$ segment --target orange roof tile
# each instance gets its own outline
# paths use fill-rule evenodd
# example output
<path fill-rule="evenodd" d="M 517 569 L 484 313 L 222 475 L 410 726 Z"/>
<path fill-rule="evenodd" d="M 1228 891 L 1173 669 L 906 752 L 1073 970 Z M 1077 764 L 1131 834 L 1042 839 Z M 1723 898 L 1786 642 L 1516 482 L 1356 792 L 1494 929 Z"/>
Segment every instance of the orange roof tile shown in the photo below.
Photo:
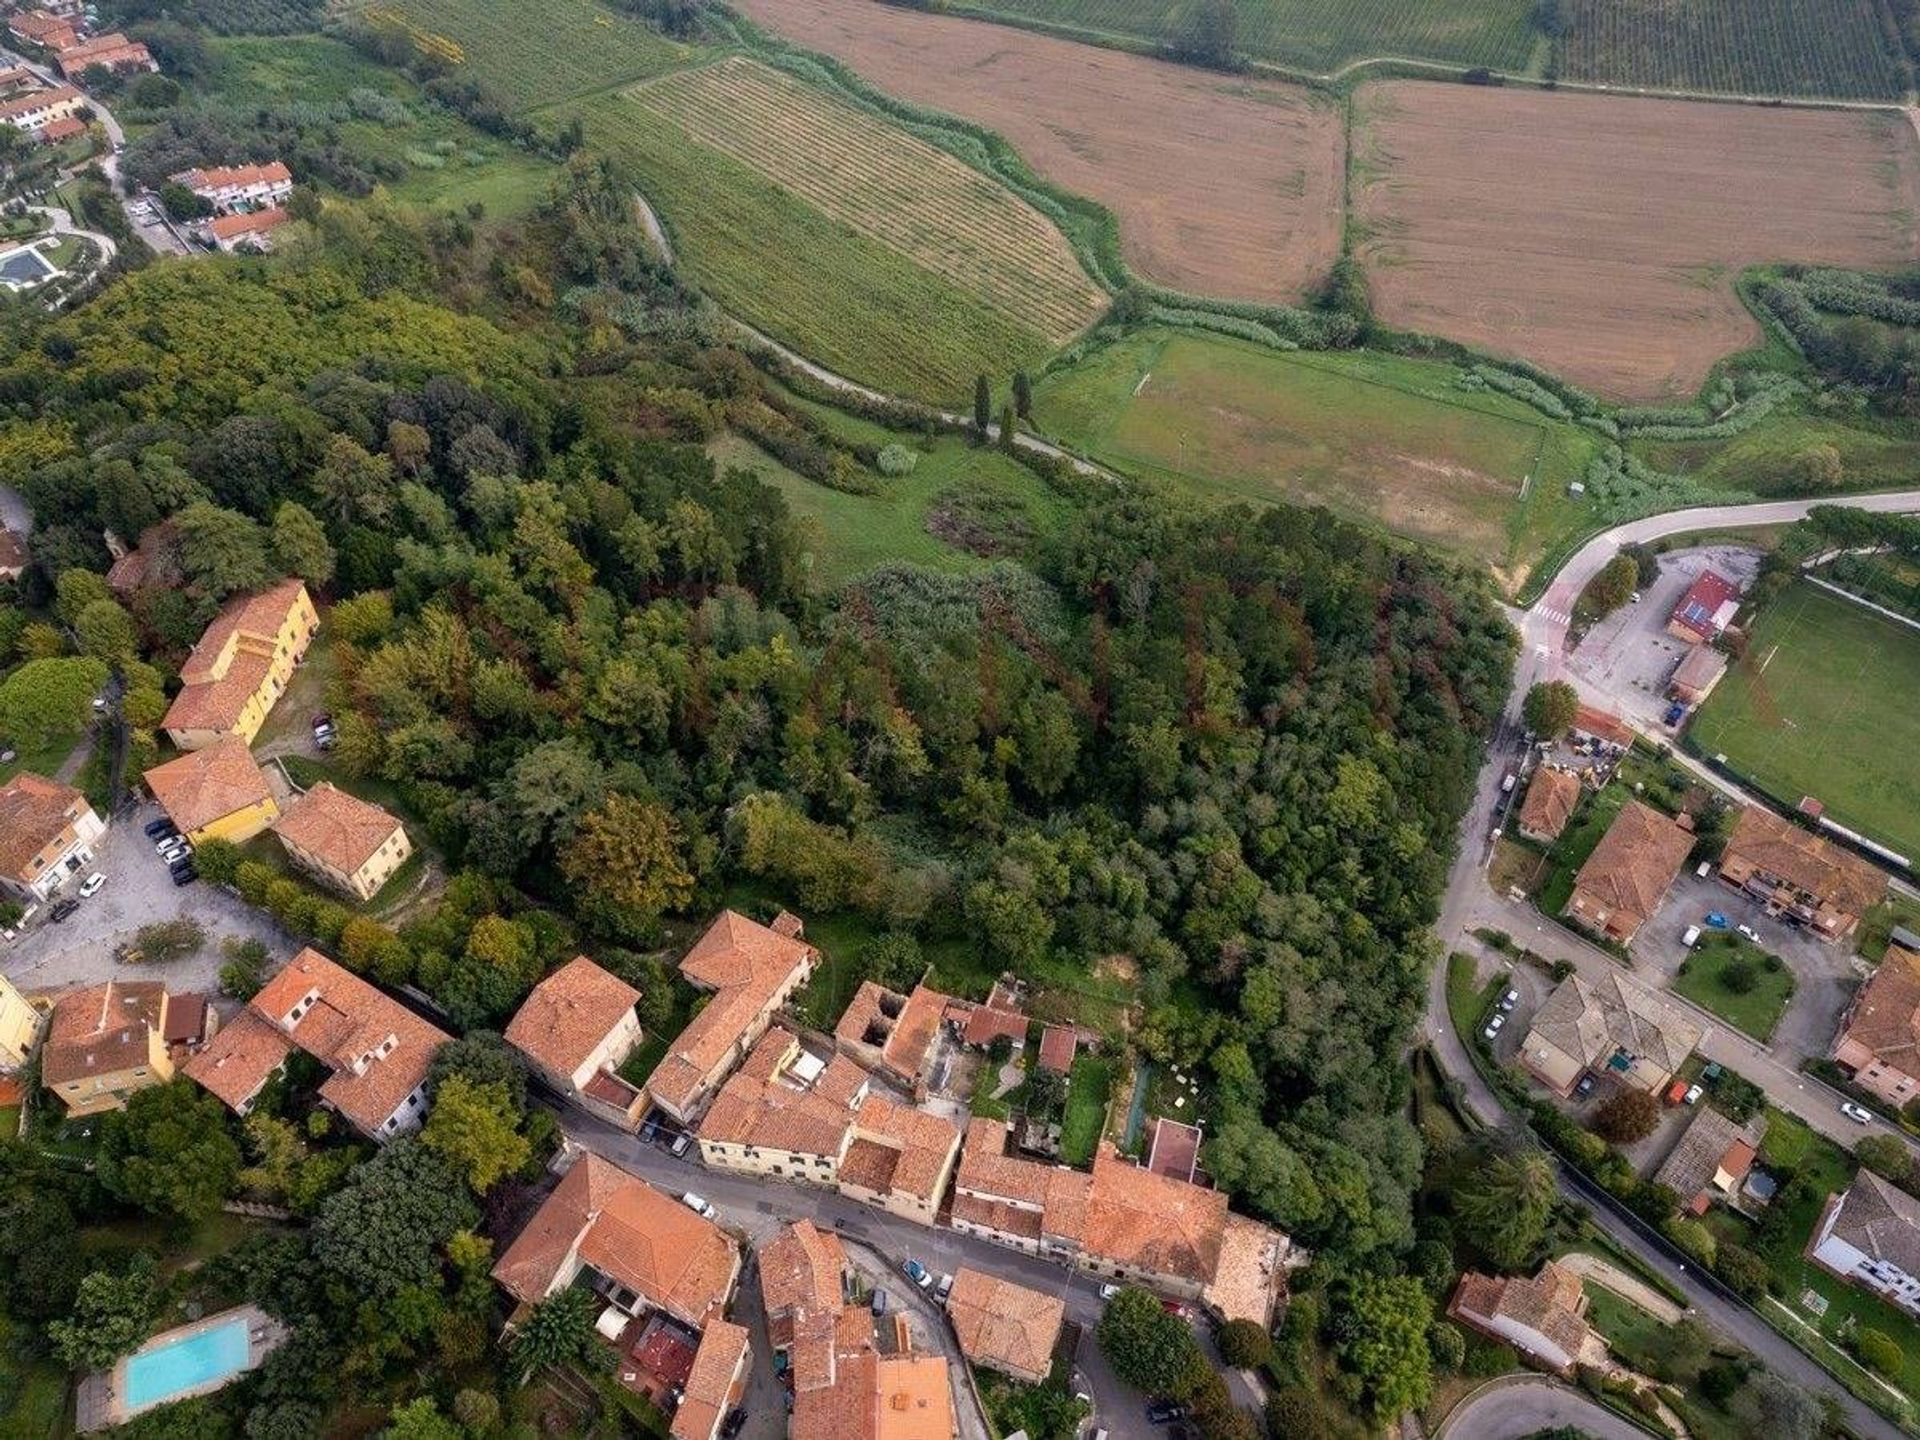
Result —
<path fill-rule="evenodd" d="M 282 842 L 347 875 L 356 874 L 403 826 L 390 813 L 323 780 L 294 800 L 273 827 Z"/>
<path fill-rule="evenodd" d="M 67 993 L 56 1002 L 50 1017 L 41 1054 L 42 1080 L 49 1087 L 107 1074 L 148 1063 L 150 1033 L 163 1027 L 168 999 L 164 984 L 158 981 L 109 981 Z"/>
<path fill-rule="evenodd" d="M 1852 1040 L 1878 1059 L 1909 1075 L 1920 1074 L 1920 955 L 1891 943 L 1880 965 L 1863 986 L 1852 1008 L 1840 1041 Z"/>
<path fill-rule="evenodd" d="M 536 985 L 504 1031 L 506 1040 L 552 1073 L 570 1077 L 626 1018 L 641 998 L 639 991 L 585 957 L 579 955 Z"/>
<path fill-rule="evenodd" d="M 1822 906 L 1858 918 L 1885 896 L 1889 882 L 1885 873 L 1847 850 L 1760 807 L 1745 806 L 1728 839 L 1721 864 L 1752 865 L 1770 875 L 1777 876 L 1817 898 Z"/>
<path fill-rule="evenodd" d="M 964 1266 L 957 1271 L 946 1306 L 963 1354 L 972 1362 L 1020 1375 L 1046 1374 L 1063 1323 L 1064 1300 Z"/>
<path fill-rule="evenodd" d="M 1044 1028 L 1038 1054 L 1038 1062 L 1042 1068 L 1064 1074 L 1069 1072 L 1078 1047 L 1078 1035 L 1071 1026 L 1049 1024 Z"/>
<path fill-rule="evenodd" d="M 265 775 L 253 759 L 245 742 L 235 735 L 225 735 L 203 749 L 192 751 L 143 773 L 144 782 L 171 819 L 184 832 L 194 832 L 225 817 L 273 800 Z"/>
<path fill-rule="evenodd" d="M 870 1094 L 860 1108 L 855 1124 L 859 1138 L 848 1150 L 841 1167 L 841 1179 L 883 1193 L 908 1195 L 930 1204 L 937 1203 L 945 1179 L 961 1141 L 961 1131 L 955 1123 L 940 1115 L 896 1103 L 882 1095 Z M 866 1156 L 867 1147 L 886 1154 Z M 856 1147 L 863 1152 L 856 1160 Z"/>
<path fill-rule="evenodd" d="M 243 1011 L 220 1029 L 211 1042 L 185 1064 L 184 1073 L 236 1112 L 252 1098 L 293 1052 L 294 1045 L 281 1031 L 250 1008 Z"/>
<path fill-rule="evenodd" d="M 1085 1246 L 1089 1252 L 1149 1272 L 1201 1284 L 1212 1282 L 1219 1260 L 1221 1239 L 1227 1213 L 1226 1194 L 1162 1176 L 1121 1158 L 1110 1142 L 1102 1141 L 1096 1154 L 1086 1210 Z"/>
<path fill-rule="evenodd" d="M 842 1157 L 854 1122 L 853 1106 L 815 1087 L 804 1087 L 786 1077 L 789 1057 L 798 1050 L 798 1038 L 783 1027 L 773 1026 L 760 1038 L 738 1071 L 727 1080 L 699 1124 L 697 1134 L 702 1141 L 777 1149 L 812 1156 Z M 842 1066 L 853 1063 L 836 1056 Z"/>
<path fill-rule="evenodd" d="M 682 1400 L 673 1417 L 670 1433 L 674 1440 L 713 1440 L 733 1397 L 732 1387 L 749 1349 L 748 1331 L 717 1316 L 706 1323 L 692 1367 L 682 1388 Z"/>
<path fill-rule="evenodd" d="M 193 190 L 239 188 L 259 184 L 291 183 L 291 172 L 283 162 L 275 161 L 264 164 L 196 168 L 169 177 Z"/>
<path fill-rule="evenodd" d="M 29 877 L 29 865 L 72 824 L 70 812 L 90 810 L 83 792 L 70 786 L 22 771 L 0 785 L 0 872 L 25 882 Z"/>
<path fill-rule="evenodd" d="M 1555 838 L 1563 831 L 1579 801 L 1582 787 L 1579 778 L 1571 772 L 1548 766 L 1540 766 L 1530 783 L 1519 814 L 1518 826 L 1526 834 Z"/>
<path fill-rule="evenodd" d="M 1578 872 L 1570 907 L 1577 915 L 1599 910 L 1632 917 L 1636 926 L 1651 917 L 1687 859 L 1696 837 L 1667 817 L 1637 801 L 1627 801 Z"/>
<path fill-rule="evenodd" d="M 215 217 L 206 223 L 208 231 L 218 240 L 265 233 L 285 224 L 292 218 L 290 212 L 281 206 L 255 211 Z"/>

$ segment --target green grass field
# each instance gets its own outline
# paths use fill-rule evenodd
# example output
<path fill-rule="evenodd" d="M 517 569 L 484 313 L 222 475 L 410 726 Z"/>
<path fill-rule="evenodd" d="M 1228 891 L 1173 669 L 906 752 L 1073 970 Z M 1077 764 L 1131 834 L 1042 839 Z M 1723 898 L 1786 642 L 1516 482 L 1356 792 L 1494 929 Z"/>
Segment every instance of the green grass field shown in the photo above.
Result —
<path fill-rule="evenodd" d="M 928 526 L 945 496 L 970 492 L 988 494 L 1019 508 L 1037 537 L 1056 532 L 1068 513 L 1065 502 L 1045 488 L 1033 473 L 995 450 L 976 448 L 959 439 L 942 439 L 920 461 L 911 475 L 882 481 L 883 494 L 866 497 L 837 491 L 793 473 L 744 438 L 726 434 L 707 447 L 719 466 L 750 469 L 783 494 L 805 528 L 807 559 L 816 586 L 826 591 L 888 563 L 910 563 L 944 571 L 980 568 L 992 561 L 945 543 Z"/>
<path fill-rule="evenodd" d="M 1803 582 L 1796 584 L 1761 615 L 1748 642 L 1746 658 L 1733 668 L 1694 720 L 1691 738 L 1704 755 L 1724 754 L 1731 765 L 1789 803 L 1811 794 L 1825 802 L 1830 816 L 1910 856 L 1920 856 L 1920 768 L 1912 760 L 1920 751 L 1920 714 L 1911 701 L 1920 683 L 1920 634 Z"/>
<path fill-rule="evenodd" d="M 1562 0 L 1560 10 L 1568 26 L 1561 73 L 1569 78 L 1648 87 L 1702 90 L 1717 93 L 1895 99 L 1903 89 L 1899 65 L 1889 55 L 1876 0 L 1743 0 L 1738 4 L 1675 4 L 1670 0 Z"/>
<path fill-rule="evenodd" d="M 625 17 L 590 0 L 554 0 L 538 6 L 489 0 L 395 0 L 362 13 L 391 9 L 419 28 L 452 39 L 465 54 L 460 73 L 470 74 L 522 111 L 606 90 L 674 68 L 694 57 L 693 48 L 665 39 L 635 18 Z"/>
<path fill-rule="evenodd" d="M 1736 436 L 1711 442 L 1642 442 L 1631 447 L 1657 469 L 1692 477 L 1705 485 L 1767 496 L 1806 494 L 1801 457 L 1814 445 L 1831 445 L 1842 459 L 1842 491 L 1906 487 L 1920 468 L 1920 440 L 1900 435 L 1873 421 L 1820 416 L 1788 408 Z"/>
<path fill-rule="evenodd" d="M 1763 1041 L 1770 1038 L 1795 989 L 1793 974 L 1780 962 L 1740 936 L 1717 934 L 1703 937 L 1697 950 L 1685 963 L 1673 983 L 1673 989 L 1706 1008 L 1746 1034 Z M 1728 983 L 1728 970 L 1742 960 L 1754 977 L 1751 986 L 1743 991 Z"/>
<path fill-rule="evenodd" d="M 1313 503 L 1504 567 L 1521 568 L 1557 534 L 1580 525 L 1583 506 L 1566 498 L 1564 480 L 1591 451 L 1591 440 L 1503 396 L 1458 390 L 1452 367 L 1363 352 L 1283 354 L 1229 338 L 1154 329 L 1128 337 L 1045 379 L 1036 390 L 1034 417 L 1042 430 L 1130 470 L 1158 476 L 1213 499 Z"/>
<path fill-rule="evenodd" d="M 1113 1084 L 1116 1061 L 1083 1052 L 1074 1059 L 1071 1069 L 1062 1122 L 1061 1159 L 1065 1164 L 1078 1166 L 1091 1163 L 1103 1129 L 1108 1099 Z"/>

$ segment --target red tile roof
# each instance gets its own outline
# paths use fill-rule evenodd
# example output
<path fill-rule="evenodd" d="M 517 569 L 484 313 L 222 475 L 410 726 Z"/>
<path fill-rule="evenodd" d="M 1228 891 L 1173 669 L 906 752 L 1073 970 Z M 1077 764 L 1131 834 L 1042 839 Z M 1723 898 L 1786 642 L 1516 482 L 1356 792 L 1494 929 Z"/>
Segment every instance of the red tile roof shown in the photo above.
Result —
<path fill-rule="evenodd" d="M 323 780 L 294 800 L 273 827 L 282 842 L 347 875 L 355 875 L 403 826 L 390 813 Z"/>
<path fill-rule="evenodd" d="M 185 1064 L 184 1073 L 237 1113 L 284 1063 L 295 1047 L 279 1029 L 251 1009 L 245 1009 L 222 1027 L 211 1042 Z"/>
<path fill-rule="evenodd" d="M 158 981 L 109 981 L 67 993 L 54 1005 L 41 1054 L 42 1080 L 49 1088 L 147 1064 L 150 1034 L 164 1026 L 168 997 L 163 983 Z"/>
<path fill-rule="evenodd" d="M 1712 640 L 1720 634 L 1737 610 L 1739 588 L 1734 582 L 1709 569 L 1703 572 L 1682 596 L 1671 613 L 1669 622 L 1689 631 L 1703 641 Z"/>
<path fill-rule="evenodd" d="M 1043 1068 L 1064 1074 L 1070 1070 L 1078 1045 L 1077 1032 L 1070 1026 L 1048 1024 L 1043 1031 L 1037 1062 Z"/>
<path fill-rule="evenodd" d="M 150 791 L 182 832 L 194 832 L 230 815 L 273 800 L 265 775 L 253 759 L 245 742 L 236 735 L 224 735 L 206 748 L 190 752 L 145 772 L 143 778 Z"/>
<path fill-rule="evenodd" d="M 505 1039 L 541 1066 L 558 1075 L 571 1076 L 630 1014 L 641 997 L 640 992 L 586 957 L 580 955 L 538 983 L 507 1026 Z"/>
<path fill-rule="evenodd" d="M 713 1440 L 731 1403 L 733 1383 L 741 1371 L 749 1348 L 748 1331 L 717 1316 L 706 1323 L 691 1369 L 684 1384 L 681 1402 L 673 1417 L 670 1433 L 674 1440 Z"/>
<path fill-rule="evenodd" d="M 70 786 L 22 771 L 0 785 L 0 872 L 23 882 L 28 879 L 28 866 L 72 824 L 68 814 L 77 806 L 88 809 L 84 793 Z"/>

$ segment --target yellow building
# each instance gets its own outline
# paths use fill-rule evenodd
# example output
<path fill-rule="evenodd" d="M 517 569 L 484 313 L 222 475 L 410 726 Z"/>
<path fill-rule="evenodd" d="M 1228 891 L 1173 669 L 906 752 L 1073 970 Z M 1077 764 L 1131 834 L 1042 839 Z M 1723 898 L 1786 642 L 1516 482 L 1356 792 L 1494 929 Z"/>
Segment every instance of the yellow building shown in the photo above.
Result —
<path fill-rule="evenodd" d="M 323 883 L 364 901 L 372 898 L 412 852 L 410 840 L 399 821 L 379 807 L 322 782 L 291 802 L 274 829 L 291 860 Z"/>
<path fill-rule="evenodd" d="M 66 994 L 54 1006 L 41 1062 L 43 1085 L 59 1097 L 70 1115 L 85 1115 L 123 1108 L 130 1093 L 171 1080 L 175 1069 L 164 1037 L 169 997 L 161 981 L 127 982 L 110 981 Z"/>
<path fill-rule="evenodd" d="M 0 1068 L 17 1068 L 25 1063 L 37 1038 L 43 1017 L 4 976 L 0 976 Z"/>
<path fill-rule="evenodd" d="M 263 593 L 231 601 L 208 627 L 181 668 L 183 687 L 161 722 L 175 746 L 186 751 L 202 749 L 225 736 L 236 735 L 249 744 L 255 737 L 306 651 L 318 626 L 318 615 L 302 581 L 288 578 Z"/>
<path fill-rule="evenodd" d="M 143 780 L 179 830 L 195 845 L 212 838 L 241 843 L 267 829 L 280 814 L 264 773 L 252 758 L 244 739 L 231 735 L 145 772 Z"/>

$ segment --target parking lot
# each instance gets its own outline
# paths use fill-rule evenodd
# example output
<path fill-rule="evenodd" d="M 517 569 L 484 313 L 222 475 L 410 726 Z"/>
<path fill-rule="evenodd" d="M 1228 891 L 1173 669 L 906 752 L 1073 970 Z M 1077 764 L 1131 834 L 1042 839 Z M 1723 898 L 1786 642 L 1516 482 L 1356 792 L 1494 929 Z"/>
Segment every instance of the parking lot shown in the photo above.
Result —
<path fill-rule="evenodd" d="M 136 972 L 114 961 L 114 948 L 130 941 L 141 925 L 179 918 L 197 919 L 210 939 L 201 953 L 162 965 L 138 967 L 138 978 L 158 978 L 182 993 L 213 991 L 221 962 L 218 942 L 227 936 L 260 938 L 279 961 L 291 956 L 297 946 L 265 913 L 248 906 L 236 896 L 201 881 L 178 887 L 141 826 L 162 814 L 157 806 L 148 804 L 116 819 L 94 845 L 94 870 L 105 876 L 105 884 L 60 924 L 48 921 L 52 906 L 44 905 L 29 930 L 10 943 L 0 944 L 0 972 L 23 990 L 62 989 Z M 75 895 L 85 872 L 71 879 L 61 895 Z"/>
<path fill-rule="evenodd" d="M 1760 553 L 1744 547 L 1714 546 L 1671 552 L 1660 557 L 1660 576 L 1637 603 L 1625 605 L 1589 630 L 1569 659 L 1570 668 L 1584 685 L 1605 695 L 1613 708 L 1634 724 L 1658 728 L 1669 705 L 1665 694 L 1671 673 L 1690 645 L 1667 634 L 1664 627 L 1676 604 L 1703 571 L 1710 568 L 1746 588 L 1758 572 Z"/>

